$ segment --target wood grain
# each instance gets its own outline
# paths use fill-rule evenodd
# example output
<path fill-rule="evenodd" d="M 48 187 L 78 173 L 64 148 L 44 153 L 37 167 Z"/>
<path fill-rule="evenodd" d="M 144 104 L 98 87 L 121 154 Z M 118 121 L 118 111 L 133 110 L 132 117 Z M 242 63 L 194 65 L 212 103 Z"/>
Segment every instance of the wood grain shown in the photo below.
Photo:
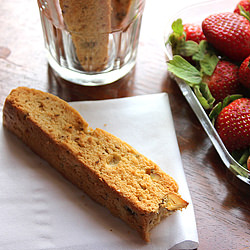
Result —
<path fill-rule="evenodd" d="M 5 98 L 12 89 L 18 86 L 25 86 L 32 87 L 53 93 L 68 101 L 79 100 L 92 100 L 114 98 L 165 92 L 169 94 L 170 101 L 177 137 L 184 167 L 194 206 L 200 243 L 199 249 L 206 250 L 223 250 L 230 249 L 241 250 L 250 249 L 250 198 L 239 189 L 239 183 L 234 180 L 224 165 L 188 104 L 175 83 L 169 77 L 162 47 L 162 38 L 163 22 L 166 18 L 165 14 L 171 12 L 171 3 L 167 0 L 169 10 L 163 11 L 161 6 L 166 5 L 165 0 L 158 0 L 156 5 L 154 0 L 147 1 L 142 27 L 137 63 L 135 69 L 123 79 L 115 83 L 101 87 L 84 87 L 73 84 L 56 77 L 52 70 L 48 65 L 45 55 L 40 19 L 36 1 L 26 0 L 21 1 L 13 0 L 11 1 L 1 1 L 0 16 L 1 29 L 0 52 L 0 109 L 2 110 Z M 177 4 L 172 2 L 173 8 Z M 30 7 L 27 13 L 27 6 Z"/>

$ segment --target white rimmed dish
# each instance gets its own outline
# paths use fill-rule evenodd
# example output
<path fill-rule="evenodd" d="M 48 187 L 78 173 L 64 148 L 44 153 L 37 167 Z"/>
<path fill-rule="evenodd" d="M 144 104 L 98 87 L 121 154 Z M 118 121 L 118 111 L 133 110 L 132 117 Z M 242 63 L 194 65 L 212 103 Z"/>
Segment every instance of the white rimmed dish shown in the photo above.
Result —
<path fill-rule="evenodd" d="M 229 171 L 234 182 L 243 184 L 241 187 L 250 194 L 250 171 L 238 164 L 229 153 L 218 134 L 211 122 L 207 114 L 204 110 L 190 87 L 182 80 L 176 77 L 171 73 L 171 77 L 175 80 L 184 96 L 193 110 L 214 146 L 223 162 L 230 171 Z M 222 12 L 233 11 L 239 1 L 235 0 L 230 1 L 230 3 L 226 0 L 215 0 L 213 1 L 206 1 L 196 4 L 190 6 L 178 12 L 169 19 L 165 29 L 164 40 L 164 50 L 167 61 L 172 59 L 173 57 L 171 48 L 169 44 L 165 46 L 167 40 L 172 31 L 171 26 L 173 22 L 179 18 L 181 18 L 184 23 L 192 23 L 201 24 L 203 19 L 210 15 Z"/>

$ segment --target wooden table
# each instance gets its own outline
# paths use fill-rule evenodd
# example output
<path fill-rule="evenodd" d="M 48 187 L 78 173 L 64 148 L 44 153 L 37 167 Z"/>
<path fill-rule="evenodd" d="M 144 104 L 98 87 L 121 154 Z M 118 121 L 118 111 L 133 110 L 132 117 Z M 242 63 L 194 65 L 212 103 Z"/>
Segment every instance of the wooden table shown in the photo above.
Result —
<path fill-rule="evenodd" d="M 162 34 L 164 22 L 171 13 L 178 9 L 183 1 L 174 1 L 178 3 L 169 3 L 170 1 L 159 0 L 155 1 L 148 0 L 145 11 L 143 21 L 136 67 L 127 77 L 115 83 L 101 87 L 85 87 L 74 85 L 56 78 L 47 63 L 44 48 L 39 14 L 36 1 L 26 0 L 12 0 L 10 1 L 1 1 L 0 16 L 1 30 L 0 49 L 0 108 L 2 112 L 4 100 L 10 90 L 18 86 L 25 86 L 32 87 L 53 93 L 68 101 L 77 100 L 89 100 L 113 98 L 165 92 L 169 94 L 176 132 L 187 180 L 193 200 L 197 223 L 200 245 L 199 249 L 205 250 L 250 249 L 250 199 L 237 188 L 238 183 L 232 185 L 231 181 L 232 177 L 226 169 L 199 122 L 175 83 L 170 78 L 167 71 L 162 45 Z"/>

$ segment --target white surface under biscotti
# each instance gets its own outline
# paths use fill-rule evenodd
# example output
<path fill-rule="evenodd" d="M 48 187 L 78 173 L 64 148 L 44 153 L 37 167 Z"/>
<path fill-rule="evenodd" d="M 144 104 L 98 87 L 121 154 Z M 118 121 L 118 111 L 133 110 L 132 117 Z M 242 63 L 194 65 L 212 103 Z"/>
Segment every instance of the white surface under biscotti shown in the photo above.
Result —
<path fill-rule="evenodd" d="M 100 101 L 74 102 L 70 104 L 79 111 L 92 128 L 98 127 L 112 133 L 128 143 L 155 162 L 167 173 L 175 178 L 180 187 L 179 192 L 190 204 L 186 209 L 177 212 L 164 220 L 152 230 L 150 244 L 143 242 L 137 233 L 128 227 L 125 223 L 111 215 L 108 210 L 97 204 L 81 191 L 68 182 L 44 161 L 32 152 L 19 140 L 2 126 L 0 128 L 0 209 L 1 232 L 0 237 L 0 249 L 22 250 L 53 249 L 67 250 L 100 249 L 169 249 L 176 245 L 177 249 L 192 249 L 198 246 L 198 239 L 194 214 L 192 203 L 184 173 L 176 137 L 167 93 Z"/>

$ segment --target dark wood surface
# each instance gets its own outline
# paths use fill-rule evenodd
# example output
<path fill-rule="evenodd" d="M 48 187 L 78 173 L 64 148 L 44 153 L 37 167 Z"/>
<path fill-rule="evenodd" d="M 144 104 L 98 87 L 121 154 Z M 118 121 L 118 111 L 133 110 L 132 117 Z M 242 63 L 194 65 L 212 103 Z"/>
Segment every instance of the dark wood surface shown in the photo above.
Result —
<path fill-rule="evenodd" d="M 161 6 L 171 1 L 157 0 L 158 6 L 154 0 L 148 0 L 145 11 L 143 21 L 136 67 L 130 74 L 123 79 L 115 83 L 101 87 L 84 87 L 72 84 L 55 77 L 54 73 L 48 65 L 45 55 L 39 14 L 36 1 L 26 0 L 19 1 L 15 0 L 1 0 L 0 5 L 0 30 L 1 34 L 0 45 L 0 109 L 2 110 L 5 98 L 12 89 L 18 86 L 25 86 L 32 87 L 53 93 L 68 101 L 104 99 L 149 94 L 163 92 L 168 92 L 178 141 L 184 167 L 194 206 L 200 244 L 199 249 L 218 250 L 234 249 L 241 250 L 250 249 L 250 198 L 238 188 L 239 183 L 232 183 L 232 177 L 225 167 L 197 119 L 175 83 L 170 78 L 167 71 L 162 44 L 163 20 L 167 19 L 166 13 L 171 13 L 171 3 L 165 12 Z"/>

